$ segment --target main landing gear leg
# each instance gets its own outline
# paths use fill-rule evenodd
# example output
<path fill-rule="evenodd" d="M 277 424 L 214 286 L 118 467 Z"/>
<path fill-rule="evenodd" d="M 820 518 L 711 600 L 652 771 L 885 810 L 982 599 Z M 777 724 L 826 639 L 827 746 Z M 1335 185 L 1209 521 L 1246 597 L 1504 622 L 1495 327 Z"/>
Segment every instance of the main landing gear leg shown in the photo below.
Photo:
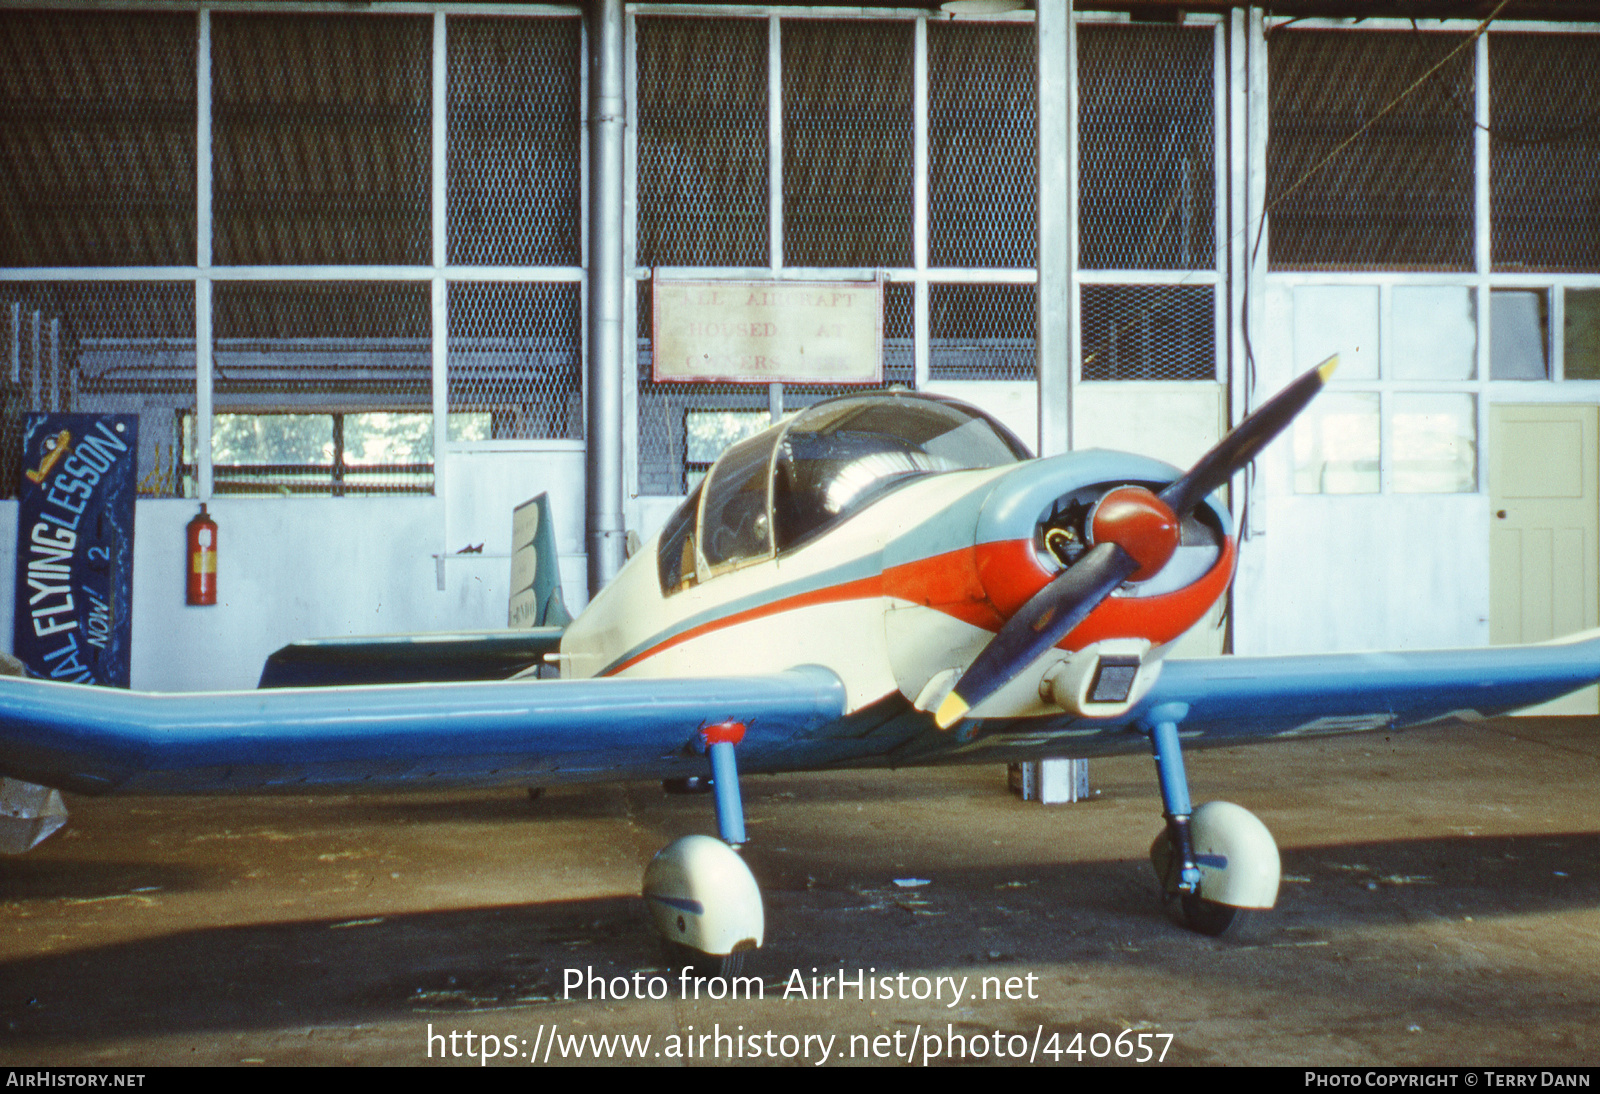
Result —
<path fill-rule="evenodd" d="M 764 910 L 758 885 L 736 849 L 747 842 L 735 752 L 746 731 L 741 723 L 727 722 L 702 729 L 702 742 L 708 753 L 714 781 L 717 818 L 721 840 L 697 834 L 678 839 L 658 853 L 644 872 L 643 892 L 655 926 L 670 945 L 684 953 L 685 963 L 727 978 L 741 971 L 745 954 L 760 947 L 764 939 Z"/>
<path fill-rule="evenodd" d="M 725 723 L 702 731 L 702 736 L 707 745 L 711 764 L 718 828 L 723 841 L 736 850 L 742 847 L 746 841 L 746 834 L 734 746 L 742 739 L 744 727 L 737 723 Z M 733 727 L 738 731 L 735 737 Z"/>
<path fill-rule="evenodd" d="M 1237 931 L 1245 920 L 1245 909 L 1266 909 L 1274 905 L 1281 871 L 1277 848 L 1265 826 L 1244 808 L 1225 802 L 1211 802 L 1192 808 L 1177 725 L 1188 715 L 1188 704 L 1172 703 L 1155 707 L 1146 717 L 1146 728 L 1151 738 L 1163 802 L 1166 827 L 1151 847 L 1152 862 L 1165 892 L 1180 903 L 1186 925 L 1201 933 L 1218 936 Z"/>
<path fill-rule="evenodd" d="M 1151 711 L 1149 728 L 1166 822 L 1166 837 L 1173 852 L 1167 878 L 1163 879 L 1169 892 L 1184 896 L 1198 895 L 1200 885 L 1200 869 L 1195 857 L 1190 825 L 1192 810 L 1177 724 L 1188 712 L 1187 704 L 1165 704 Z"/>

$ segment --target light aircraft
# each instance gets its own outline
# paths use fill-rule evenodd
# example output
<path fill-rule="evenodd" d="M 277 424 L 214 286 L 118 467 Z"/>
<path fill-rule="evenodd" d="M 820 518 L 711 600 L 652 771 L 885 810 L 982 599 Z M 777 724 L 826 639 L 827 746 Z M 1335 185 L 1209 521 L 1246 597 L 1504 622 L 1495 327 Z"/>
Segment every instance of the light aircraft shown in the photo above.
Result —
<path fill-rule="evenodd" d="M 1151 749 L 1166 819 L 1152 852 L 1162 886 L 1194 929 L 1222 934 L 1244 909 L 1272 906 L 1280 879 L 1277 849 L 1265 827 L 1242 807 L 1220 802 L 1191 807 L 1181 747 L 1412 725 L 1452 716 L 1489 716 L 1563 695 L 1600 678 L 1600 636 L 1517 648 L 1165 661 L 1165 651 L 1227 593 L 1237 558 L 1226 507 L 1214 496 L 1323 388 L 1335 362 L 1312 369 L 1259 408 L 1187 472 L 1141 456 L 1093 450 L 1038 460 L 988 415 L 958 402 L 892 391 L 853 395 L 815 405 L 728 449 L 655 539 L 567 627 L 497 638 L 395 639 L 293 646 L 271 662 L 264 683 L 337 683 L 231 693 L 155 695 L 0 678 L 0 775 L 89 794 L 472 786 L 713 777 L 720 839 L 690 835 L 665 848 L 646 869 L 643 892 L 661 934 L 729 972 L 765 937 L 760 891 L 735 849 L 745 841 L 739 779 L 748 773 L 1089 757 Z M 558 663 L 561 679 L 468 680 L 543 653 Z M 428 682 L 348 686 L 372 678 Z"/>

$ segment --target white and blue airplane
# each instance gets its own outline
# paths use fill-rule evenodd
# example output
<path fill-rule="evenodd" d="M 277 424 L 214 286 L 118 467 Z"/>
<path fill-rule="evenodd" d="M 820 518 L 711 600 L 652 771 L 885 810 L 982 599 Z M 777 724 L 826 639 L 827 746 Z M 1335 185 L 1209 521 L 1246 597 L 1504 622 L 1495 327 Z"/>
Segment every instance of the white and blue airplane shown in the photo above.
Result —
<path fill-rule="evenodd" d="M 1418 652 L 1164 660 L 1165 652 L 1227 593 L 1237 558 L 1227 510 L 1214 495 L 1321 390 L 1335 363 L 1314 368 L 1262 406 L 1187 472 L 1141 456 L 1094 450 L 1035 460 L 1001 424 L 961 402 L 890 391 L 853 395 L 815 405 L 728 449 L 660 533 L 569 626 L 503 638 L 310 643 L 275 654 L 263 683 L 339 683 L 219 694 L 147 694 L 0 678 L 0 775 L 81 793 L 197 793 L 549 785 L 639 779 L 714 779 L 720 839 L 691 835 L 665 848 L 647 868 L 643 891 L 661 933 L 729 972 L 765 937 L 761 895 L 736 849 L 744 843 L 741 774 L 1085 757 L 1153 750 L 1166 820 L 1152 853 L 1162 886 L 1197 931 L 1224 933 L 1245 909 L 1272 907 L 1280 880 L 1277 848 L 1263 825 L 1242 807 L 1220 802 L 1191 807 L 1181 748 L 1322 733 L 1410 726 L 1454 716 L 1490 716 L 1555 698 L 1600 679 L 1600 636 L 1528 646 Z M 543 654 L 560 667 L 560 679 L 480 679 Z"/>

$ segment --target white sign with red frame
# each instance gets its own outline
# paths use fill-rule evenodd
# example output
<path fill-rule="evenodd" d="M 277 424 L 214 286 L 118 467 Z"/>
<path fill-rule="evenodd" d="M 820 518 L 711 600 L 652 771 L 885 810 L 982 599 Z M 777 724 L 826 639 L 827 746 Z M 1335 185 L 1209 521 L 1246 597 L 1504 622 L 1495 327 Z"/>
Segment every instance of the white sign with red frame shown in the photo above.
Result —
<path fill-rule="evenodd" d="M 653 374 L 655 381 L 692 382 L 875 384 L 882 379 L 882 282 L 717 281 L 657 280 L 652 288 Z"/>

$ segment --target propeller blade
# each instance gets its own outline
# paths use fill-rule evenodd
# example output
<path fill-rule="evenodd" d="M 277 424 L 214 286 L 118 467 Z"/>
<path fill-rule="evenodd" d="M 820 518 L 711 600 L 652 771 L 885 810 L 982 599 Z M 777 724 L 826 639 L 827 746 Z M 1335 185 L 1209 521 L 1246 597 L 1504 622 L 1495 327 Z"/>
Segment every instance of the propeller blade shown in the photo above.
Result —
<path fill-rule="evenodd" d="M 1115 541 L 1101 541 L 1032 597 L 1001 629 L 966 670 L 935 713 L 936 725 L 945 730 L 965 716 L 970 709 L 997 692 L 1021 671 L 1067 635 L 1142 565 Z M 1244 420 L 1196 463 L 1191 470 L 1164 489 L 1158 497 L 1180 521 L 1268 445 L 1319 393 L 1337 367 L 1339 358 L 1334 355 L 1298 378 Z"/>
<path fill-rule="evenodd" d="M 1340 360 L 1336 354 L 1301 376 L 1251 414 L 1198 461 L 1190 471 L 1164 489 L 1160 496 L 1180 518 L 1185 516 L 1206 497 L 1228 482 L 1235 473 L 1243 468 L 1295 418 L 1321 390 L 1337 367 Z"/>
<path fill-rule="evenodd" d="M 970 708 L 997 692 L 1024 666 L 1030 664 L 1086 618 L 1088 614 L 1140 567 L 1137 561 L 1114 542 L 1097 545 L 1037 593 L 1012 616 L 968 668 L 935 713 L 936 724 L 943 730 L 962 718 Z"/>

